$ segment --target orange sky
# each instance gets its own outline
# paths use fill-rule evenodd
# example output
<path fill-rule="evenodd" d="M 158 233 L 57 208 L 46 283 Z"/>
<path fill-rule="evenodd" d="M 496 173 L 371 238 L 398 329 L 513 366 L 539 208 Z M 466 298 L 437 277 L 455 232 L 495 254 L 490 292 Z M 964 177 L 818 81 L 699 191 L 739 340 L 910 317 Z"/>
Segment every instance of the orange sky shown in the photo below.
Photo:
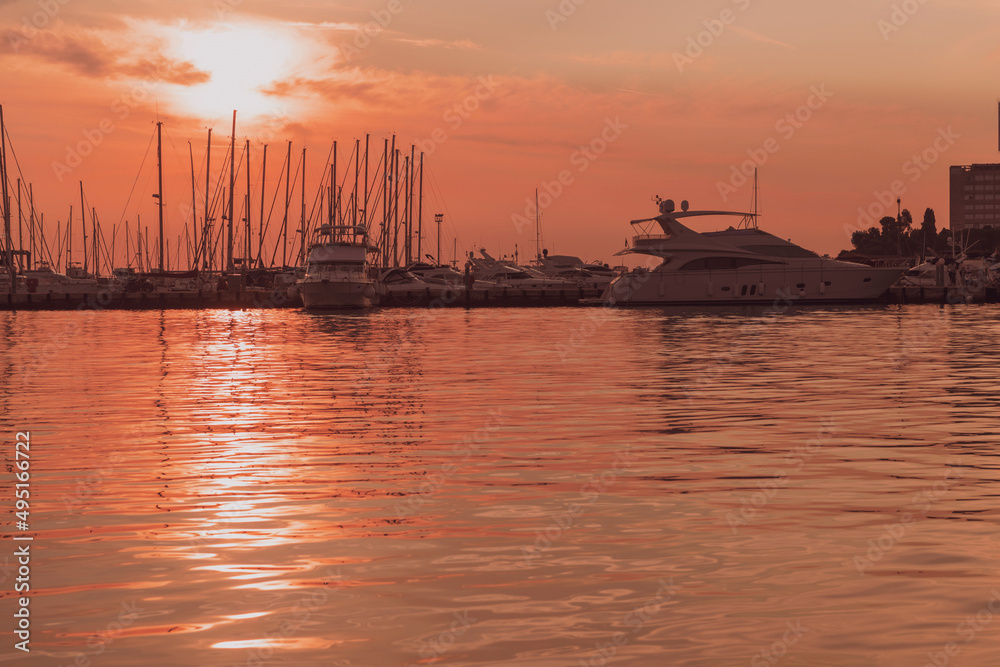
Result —
<path fill-rule="evenodd" d="M 445 260 L 457 235 L 459 253 L 484 245 L 492 254 L 534 254 L 534 231 L 530 206 L 536 187 L 542 188 L 544 244 L 550 251 L 609 261 L 632 231 L 627 221 L 654 214 L 653 195 L 690 200 L 693 208 L 747 209 L 752 189 L 732 172 L 760 165 L 761 227 L 825 254 L 849 247 L 848 227 L 897 179 L 906 186 L 903 201 L 918 222 L 929 205 L 947 225 L 948 165 L 997 161 L 997 74 L 1000 68 L 1000 6 L 990 0 L 793 2 L 789 0 L 728 0 L 662 3 L 592 0 L 402 0 L 296 3 L 244 0 L 181 2 L 0 0 L 0 101 L 21 173 L 31 184 L 53 246 L 56 221 L 79 215 L 79 181 L 106 230 L 140 214 L 144 225 L 155 223 L 155 146 L 147 153 L 157 119 L 163 121 L 167 234 L 175 240 L 186 222 L 191 198 L 189 140 L 199 189 L 204 190 L 205 133 L 213 127 L 212 179 L 217 179 L 230 134 L 231 110 L 238 110 L 237 142 L 251 141 L 255 217 L 259 213 L 261 148 L 268 143 L 267 201 L 269 206 L 289 139 L 295 161 L 307 146 L 306 193 L 311 208 L 331 142 L 337 138 L 343 165 L 356 138 L 372 133 L 373 171 L 385 137 L 395 133 L 406 152 L 414 141 L 426 149 L 424 252 L 436 245 L 432 213 L 445 212 Z M 298 188 L 292 214 L 298 220 Z"/>

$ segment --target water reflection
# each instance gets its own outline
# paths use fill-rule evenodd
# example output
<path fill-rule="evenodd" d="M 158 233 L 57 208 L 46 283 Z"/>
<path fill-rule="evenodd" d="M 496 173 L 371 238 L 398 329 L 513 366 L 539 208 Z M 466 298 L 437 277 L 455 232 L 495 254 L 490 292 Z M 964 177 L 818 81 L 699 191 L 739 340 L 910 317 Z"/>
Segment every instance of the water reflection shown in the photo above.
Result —
<path fill-rule="evenodd" d="M 32 514 L 40 553 L 33 576 L 34 645 L 57 665 L 84 658 L 101 665 L 160 664 L 164 654 L 181 664 L 580 664 L 744 664 L 779 646 L 781 664 L 915 664 L 955 640 L 968 664 L 984 664 L 1000 642 L 986 631 L 956 640 L 956 625 L 986 605 L 997 580 L 992 500 L 998 489 L 996 396 L 992 362 L 998 345 L 996 307 L 800 308 L 772 317 L 751 309 L 379 311 L 347 316 L 268 311 L 2 313 L 5 425 L 34 431 L 38 493 Z"/>

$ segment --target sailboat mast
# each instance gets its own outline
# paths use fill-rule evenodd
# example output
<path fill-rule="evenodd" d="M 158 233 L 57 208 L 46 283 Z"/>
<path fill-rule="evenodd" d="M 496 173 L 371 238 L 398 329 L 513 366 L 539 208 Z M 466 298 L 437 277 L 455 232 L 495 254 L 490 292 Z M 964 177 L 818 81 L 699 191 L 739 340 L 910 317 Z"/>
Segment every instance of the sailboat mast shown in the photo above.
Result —
<path fill-rule="evenodd" d="M 419 176 L 419 192 L 418 215 L 418 237 L 417 241 L 418 245 L 417 256 L 418 261 L 422 261 L 422 215 L 423 193 L 423 179 L 424 157 L 424 152 L 422 151 L 420 155 Z"/>
<path fill-rule="evenodd" d="M 229 198 L 229 212 L 227 224 L 226 270 L 233 271 L 233 249 L 234 199 L 235 175 L 235 139 L 236 109 L 233 113 L 230 155 L 230 175 Z"/>
<path fill-rule="evenodd" d="M 197 268 L 197 254 L 196 197 L 195 174 L 193 162 L 193 149 L 191 141 L 188 141 L 189 147 L 189 154 L 191 174 L 192 192 L 191 219 L 188 243 L 186 247 L 187 251 L 187 262 L 189 270 Z M 195 264 L 192 266 L 192 247 L 194 251 Z"/>
<path fill-rule="evenodd" d="M 162 122 L 157 121 L 157 148 L 158 170 L 158 192 L 157 196 L 158 204 L 159 249 L 159 269 L 162 273 L 164 269 L 164 237 L 163 214 L 163 198 L 162 175 L 162 142 L 161 140 Z"/>
<path fill-rule="evenodd" d="M 87 242 L 86 225 L 85 215 L 86 211 L 84 204 L 84 194 L 82 181 L 80 181 L 81 221 L 81 227 L 83 238 L 83 271 L 85 276 L 87 274 L 88 264 Z"/>
<path fill-rule="evenodd" d="M 304 263 L 306 254 L 305 250 L 306 242 L 306 194 L 305 190 L 306 168 L 306 148 L 304 147 L 302 153 L 302 172 L 301 195 L 301 209 L 300 232 L 300 249 L 296 265 Z"/>
<path fill-rule="evenodd" d="M 285 201 L 284 210 L 284 216 L 282 226 L 282 268 L 288 267 L 287 260 L 287 231 L 288 213 L 290 194 L 290 178 L 291 162 L 290 164 L 292 142 L 288 142 L 286 161 L 287 166 L 286 175 Z"/>
<path fill-rule="evenodd" d="M 536 187 L 535 196 L 535 206 L 536 228 L 536 260 L 540 261 L 541 257 L 540 240 L 540 214 L 538 202 L 538 190 Z"/>
<path fill-rule="evenodd" d="M 261 188 L 260 224 L 259 229 L 258 249 L 257 258 L 259 267 L 263 266 L 262 259 L 263 231 L 264 227 L 264 217 L 266 185 L 266 158 L 267 146 L 265 143 L 263 147 L 262 162 Z"/>
<path fill-rule="evenodd" d="M 250 141 L 248 138 L 246 141 L 246 231 L 244 261 L 244 266 L 247 267 L 252 253 L 251 244 L 252 229 L 250 212 L 251 198 L 250 158 Z"/>
<path fill-rule="evenodd" d="M 10 295 L 14 293 L 15 283 L 13 264 L 13 250 L 10 237 L 11 227 L 9 197 L 7 187 L 6 139 L 6 133 L 3 119 L 2 106 L 0 106 L 0 181 L 2 181 L 2 190 L 0 194 L 4 211 L 4 228 L 5 232 L 7 269 L 10 277 L 9 284 Z"/>
<path fill-rule="evenodd" d="M 203 222 L 204 226 L 202 234 L 202 239 L 198 254 L 201 256 L 203 266 L 210 271 L 211 267 L 208 257 L 208 241 L 211 235 L 209 192 L 210 192 L 210 171 L 211 141 L 212 129 L 209 127 L 208 132 L 206 155 L 206 170 L 205 209 Z"/>
<path fill-rule="evenodd" d="M 363 219 L 367 230 L 369 222 L 368 214 L 369 192 L 368 188 L 369 178 L 369 160 L 370 138 L 370 134 L 366 133 L 365 152 L 364 190 L 364 215 Z"/>

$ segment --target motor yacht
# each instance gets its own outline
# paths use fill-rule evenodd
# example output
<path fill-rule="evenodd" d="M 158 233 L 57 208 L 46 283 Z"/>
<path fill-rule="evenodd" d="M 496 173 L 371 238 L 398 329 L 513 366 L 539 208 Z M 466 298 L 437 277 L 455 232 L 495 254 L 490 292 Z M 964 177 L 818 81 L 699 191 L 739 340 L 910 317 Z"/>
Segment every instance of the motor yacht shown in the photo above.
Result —
<path fill-rule="evenodd" d="M 827 258 L 759 229 L 756 213 L 706 210 L 692 211 L 685 200 L 676 211 L 674 201 L 657 199 L 660 215 L 630 222 L 641 231 L 633 239 L 632 244 L 616 255 L 637 254 L 649 256 L 651 266 L 637 268 L 613 280 L 602 296 L 602 302 L 635 305 L 704 303 L 713 304 L 749 303 L 771 303 L 778 299 L 799 302 L 854 302 L 877 300 L 907 270 L 903 267 L 875 267 Z M 710 216 L 737 217 L 740 222 L 721 231 L 697 232 L 681 222 L 698 222 Z"/>
<path fill-rule="evenodd" d="M 336 225 L 324 224 L 319 229 L 315 239 L 309 248 L 305 274 L 296 283 L 304 305 L 308 309 L 364 308 L 373 305 L 376 295 L 375 283 L 370 276 L 367 254 L 375 249 L 368 244 L 367 231 L 364 225 Z"/>

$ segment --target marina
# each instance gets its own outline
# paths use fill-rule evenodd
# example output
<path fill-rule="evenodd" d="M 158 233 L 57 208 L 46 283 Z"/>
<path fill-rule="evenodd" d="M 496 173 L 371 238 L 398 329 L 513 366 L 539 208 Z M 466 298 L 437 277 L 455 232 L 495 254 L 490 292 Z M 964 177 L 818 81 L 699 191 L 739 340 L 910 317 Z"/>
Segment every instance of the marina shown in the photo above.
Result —
<path fill-rule="evenodd" d="M 717 6 L 694 2 L 274 2 L 145 3 L 0 1 L 0 429 L 4 434 L 0 587 L 3 667 L 977 667 L 997 664 L 1000 401 L 1000 103 L 995 103 L 997 2 L 906 2 L 897 7 L 724 0 Z"/>

